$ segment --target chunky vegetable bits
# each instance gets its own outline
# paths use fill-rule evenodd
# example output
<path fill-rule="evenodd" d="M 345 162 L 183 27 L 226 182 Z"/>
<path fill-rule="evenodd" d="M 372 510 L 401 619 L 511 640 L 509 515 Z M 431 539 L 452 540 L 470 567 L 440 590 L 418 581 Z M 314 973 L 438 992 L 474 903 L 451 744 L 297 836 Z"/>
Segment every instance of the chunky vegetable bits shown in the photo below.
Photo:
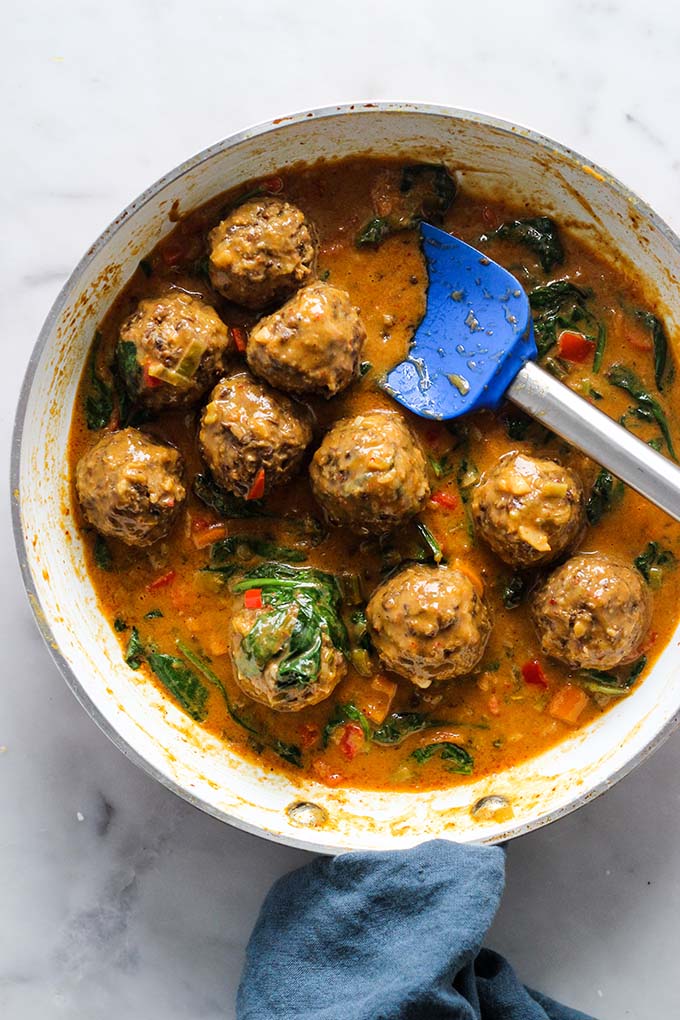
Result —
<path fill-rule="evenodd" d="M 156 684 L 186 716 L 268 771 L 288 771 L 326 785 L 390 790 L 439 788 L 496 773 L 545 750 L 633 693 L 673 631 L 680 603 L 680 528 L 605 471 L 510 406 L 449 425 L 408 416 L 380 387 L 385 374 L 404 357 L 425 309 L 426 273 L 415 226 L 433 220 L 512 269 L 530 294 L 541 361 L 569 385 L 671 458 L 680 448 L 673 350 L 661 311 L 622 268 L 585 247 L 540 207 L 515 208 L 510 194 L 483 199 L 455 183 L 455 167 L 366 158 L 288 170 L 221 196 L 186 216 L 144 260 L 95 332 L 74 411 L 70 452 L 75 514 L 102 612 L 111 623 L 136 684 Z"/>

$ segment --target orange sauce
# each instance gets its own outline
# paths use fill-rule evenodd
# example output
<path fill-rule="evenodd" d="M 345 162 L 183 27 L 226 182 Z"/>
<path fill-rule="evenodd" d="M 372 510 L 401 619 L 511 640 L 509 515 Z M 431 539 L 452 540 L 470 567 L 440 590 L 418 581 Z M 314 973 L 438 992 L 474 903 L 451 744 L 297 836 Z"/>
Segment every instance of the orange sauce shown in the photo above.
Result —
<path fill-rule="evenodd" d="M 323 749 L 321 733 L 337 705 L 368 702 L 370 680 L 351 669 L 329 700 L 296 713 L 276 713 L 245 698 L 234 681 L 228 654 L 229 587 L 202 571 L 209 552 L 194 545 L 192 525 L 218 519 L 191 492 L 183 515 L 170 537 L 148 550 L 134 550 L 112 541 L 113 570 L 99 570 L 92 555 L 94 536 L 76 511 L 76 524 L 85 533 L 89 567 L 104 616 L 126 627 L 120 634 L 123 650 L 134 626 L 142 639 L 173 655 L 178 637 L 208 661 L 225 686 L 236 709 L 261 732 L 300 749 L 302 766 L 324 782 L 380 789 L 428 789 L 465 781 L 437 757 L 420 765 L 411 752 L 437 738 L 455 740 L 474 756 L 474 777 L 502 770 L 550 747 L 574 730 L 549 713 L 551 697 L 575 676 L 564 666 L 541 657 L 526 603 L 507 610 L 501 593 L 512 572 L 471 535 L 456 478 L 463 457 L 471 459 L 482 473 L 511 449 L 557 457 L 578 471 L 588 492 L 598 472 L 597 465 L 534 428 L 522 441 L 508 437 L 507 408 L 470 419 L 468 448 L 446 426 L 408 417 L 432 461 L 448 461 L 451 472 L 432 480 L 433 492 L 445 493 L 452 507 L 432 502 L 421 517 L 441 543 L 448 561 L 460 560 L 483 581 L 495 625 L 480 668 L 468 678 L 419 690 L 406 680 L 386 673 L 374 657 L 375 674 L 398 683 L 392 710 L 429 713 L 440 729 L 417 733 L 395 748 L 366 742 L 352 759 L 334 736 Z M 355 247 L 355 234 L 372 215 L 371 189 L 386 161 L 367 159 L 283 171 L 284 196 L 300 206 L 315 227 L 319 244 L 318 273 L 346 290 L 360 309 L 368 334 L 364 357 L 372 369 L 359 381 L 331 402 L 312 401 L 318 427 L 315 444 L 326 426 L 339 417 L 393 404 L 377 385 L 378 378 L 404 356 L 424 308 L 426 274 L 415 230 L 394 234 L 375 250 Z M 633 279 L 561 230 L 566 261 L 547 277 L 529 250 L 505 241 L 488 242 L 485 251 L 514 271 L 527 270 L 521 278 L 527 287 L 560 277 L 593 289 L 592 310 L 607 326 L 608 336 L 602 371 L 593 375 L 590 362 L 571 366 L 567 383 L 583 392 L 602 394 L 597 405 L 617 419 L 631 406 L 631 399 L 606 381 L 606 369 L 618 360 L 630 366 L 667 409 L 674 441 L 680 450 L 680 434 L 671 413 L 678 396 L 677 382 L 657 394 L 648 332 L 632 310 L 653 307 Z M 174 231 L 146 260 L 115 301 L 101 327 L 100 365 L 109 364 L 120 324 L 142 298 L 162 293 L 169 286 L 183 287 L 213 303 L 228 325 L 249 326 L 254 317 L 221 300 L 195 268 L 205 251 L 205 237 L 231 199 L 224 195 L 181 219 Z M 603 551 L 631 563 L 651 540 L 680 555 L 680 527 L 627 488 L 620 502 L 587 532 L 579 549 Z M 332 529 L 325 540 L 308 552 L 308 564 L 335 573 L 350 569 L 360 574 L 367 597 L 381 578 L 378 545 L 342 529 Z M 265 501 L 282 519 L 227 521 L 227 533 L 263 535 L 289 546 L 295 519 L 305 514 L 320 515 L 310 493 L 305 466 L 300 477 Z M 445 228 L 477 247 L 483 234 L 507 219 L 541 214 L 541 209 L 518 209 L 500 199 L 489 206 L 465 191 L 458 193 L 445 220 Z M 206 727 L 245 756 L 258 756 L 270 770 L 297 770 L 233 721 L 218 690 L 210 686 Z M 677 619 L 680 573 L 669 569 L 654 596 L 653 620 L 644 651 L 650 665 L 669 639 Z M 164 414 L 142 428 L 177 445 L 185 456 L 188 482 L 202 469 L 196 443 L 198 411 Z M 71 468 L 100 435 L 87 429 L 82 411 L 85 374 L 73 416 L 70 455 Z M 587 725 L 615 700 L 590 694 L 577 725 Z M 521 673 L 522 663 L 540 658 L 548 688 L 526 684 Z M 645 440 L 659 435 L 655 425 L 640 421 L 633 428 Z M 172 583 L 148 590 L 154 580 L 175 571 Z M 149 684 L 158 680 L 142 665 Z M 145 617 L 157 609 L 163 616 Z"/>

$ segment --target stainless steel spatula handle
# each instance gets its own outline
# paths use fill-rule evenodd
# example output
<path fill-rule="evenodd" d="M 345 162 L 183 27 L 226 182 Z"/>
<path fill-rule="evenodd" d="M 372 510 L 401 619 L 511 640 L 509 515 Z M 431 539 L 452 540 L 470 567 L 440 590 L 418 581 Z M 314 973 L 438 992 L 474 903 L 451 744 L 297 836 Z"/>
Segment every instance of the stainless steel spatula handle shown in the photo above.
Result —
<path fill-rule="evenodd" d="M 514 403 L 564 439 L 584 452 L 636 491 L 664 510 L 676 520 L 680 520 L 680 468 L 639 439 L 533 362 L 529 361 L 524 365 L 505 394 Z"/>

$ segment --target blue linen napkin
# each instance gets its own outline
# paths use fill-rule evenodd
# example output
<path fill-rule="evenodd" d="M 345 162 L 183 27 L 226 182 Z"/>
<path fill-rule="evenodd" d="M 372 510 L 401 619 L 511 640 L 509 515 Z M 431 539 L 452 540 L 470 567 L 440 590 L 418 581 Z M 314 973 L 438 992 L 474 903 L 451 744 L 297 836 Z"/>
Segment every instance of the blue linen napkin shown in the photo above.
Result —
<path fill-rule="evenodd" d="M 496 847 L 470 846 L 437 839 L 406 851 L 349 853 L 335 858 L 320 858 L 277 881 L 267 897 L 249 943 L 237 1001 L 237 1020 L 502 1020 L 593 1020 L 582 1013 L 563 1006 L 523 986 L 502 956 L 480 947 L 497 909 L 504 885 L 504 852 Z"/>

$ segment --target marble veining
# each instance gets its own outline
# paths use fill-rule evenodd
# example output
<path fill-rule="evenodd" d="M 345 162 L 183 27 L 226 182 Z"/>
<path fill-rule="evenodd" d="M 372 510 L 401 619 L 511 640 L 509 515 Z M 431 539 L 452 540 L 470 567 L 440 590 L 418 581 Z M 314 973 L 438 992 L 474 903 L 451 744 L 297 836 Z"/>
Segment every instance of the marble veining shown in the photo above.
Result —
<path fill-rule="evenodd" d="M 546 4 L 540 0 L 480 0 L 474 5 L 351 0 L 340 8 L 305 1 L 265 0 L 249 6 L 200 0 L 189 8 L 179 0 L 124 0 L 113 6 L 75 0 L 57 10 L 45 0 L 30 0 L 12 10 L 3 30 L 4 159 L 2 165 L 3 395 L 0 401 L 0 441 L 6 462 L 17 391 L 38 329 L 67 274 L 102 228 L 148 184 L 188 155 L 246 125 L 298 109 L 353 100 L 410 99 L 476 109 L 525 124 L 578 149 L 616 174 L 680 230 L 679 7 L 668 0 L 643 6 L 631 0 Z M 274 878 L 307 859 L 304 853 L 265 843 L 202 815 L 138 771 L 95 727 L 62 682 L 35 628 L 20 583 L 5 500 L 0 506 L 0 625 L 3 632 L 0 713 L 0 1015 L 5 1020 L 111 1020 L 220 1020 L 231 1017 L 244 946 L 263 896 Z M 680 738 L 675 736 L 654 758 L 601 799 L 565 820 L 510 845 L 508 889 L 490 941 L 509 956 L 525 980 L 606 1020 L 680 1016 L 680 989 L 675 952 L 680 901 Z"/>

